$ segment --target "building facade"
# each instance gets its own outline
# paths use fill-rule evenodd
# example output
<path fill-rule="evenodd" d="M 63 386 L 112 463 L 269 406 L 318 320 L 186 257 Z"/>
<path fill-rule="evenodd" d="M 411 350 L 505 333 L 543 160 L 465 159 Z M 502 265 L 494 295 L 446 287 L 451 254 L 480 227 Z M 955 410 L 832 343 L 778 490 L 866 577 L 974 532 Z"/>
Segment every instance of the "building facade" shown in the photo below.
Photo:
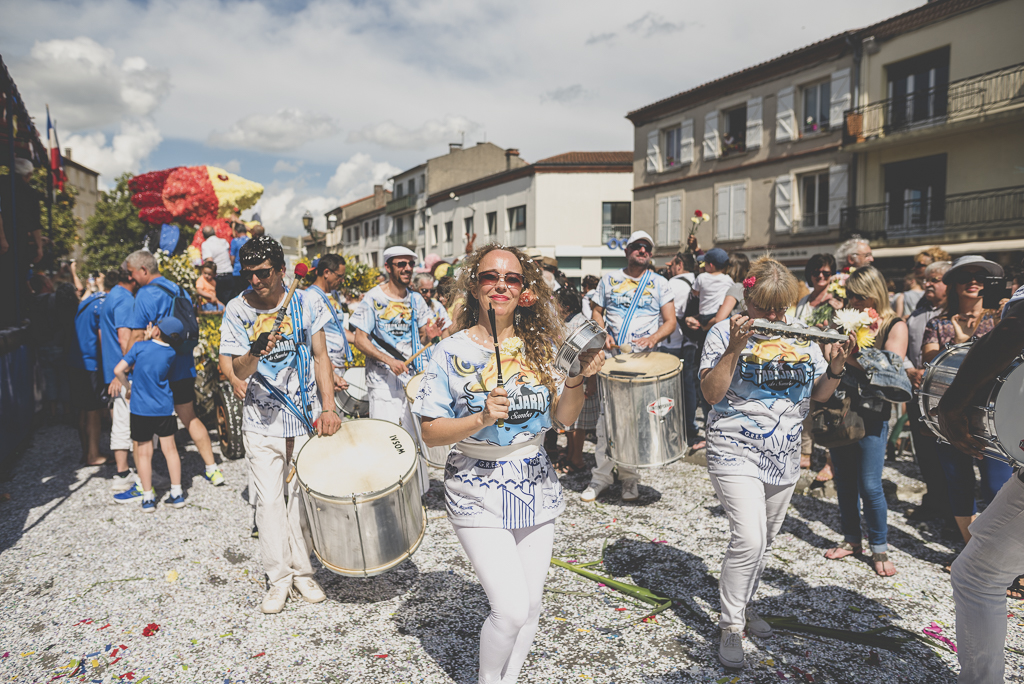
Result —
<path fill-rule="evenodd" d="M 94 214 L 99 198 L 98 179 L 99 173 L 72 160 L 72 148 L 66 148 L 63 160 L 67 183 L 77 190 L 73 214 L 78 221 L 78 235 L 70 256 L 80 261 L 84 258 L 83 247 L 85 240 L 85 225 L 88 219 Z"/>
<path fill-rule="evenodd" d="M 386 189 L 381 185 L 375 185 L 373 194 L 367 196 L 336 208 L 326 214 L 328 226 L 335 226 L 329 229 L 325 238 L 326 251 L 343 254 L 374 267 L 382 266 L 382 252 L 386 249 L 390 225 L 385 209 L 392 196 L 392 191 Z"/>

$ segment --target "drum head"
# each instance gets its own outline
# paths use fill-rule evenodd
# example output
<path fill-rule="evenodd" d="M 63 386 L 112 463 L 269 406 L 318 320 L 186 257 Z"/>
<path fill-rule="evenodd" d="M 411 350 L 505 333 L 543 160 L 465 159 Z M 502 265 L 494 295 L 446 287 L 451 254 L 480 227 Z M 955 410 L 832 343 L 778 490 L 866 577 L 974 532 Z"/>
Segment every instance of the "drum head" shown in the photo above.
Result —
<path fill-rule="evenodd" d="M 599 375 L 607 377 L 615 377 L 618 373 L 627 374 L 635 378 L 648 377 L 656 377 L 668 374 L 678 370 L 680 366 L 679 358 L 671 354 L 656 352 L 642 352 L 622 354 L 607 358 Z"/>
<path fill-rule="evenodd" d="M 420 384 L 422 380 L 424 373 L 418 373 L 412 377 L 406 385 L 405 389 L 406 395 L 411 405 L 414 402 L 418 393 Z"/>
<path fill-rule="evenodd" d="M 348 393 L 356 399 L 365 399 L 368 397 L 367 386 L 365 378 L 365 367 L 353 367 L 346 370 L 343 377 L 350 386 Z"/>
<path fill-rule="evenodd" d="M 1024 421 L 1020 420 L 1024 412 L 1024 364 L 1019 364 L 1006 375 L 1005 382 L 995 385 L 998 391 L 995 399 L 994 414 L 991 419 L 995 436 L 1009 457 L 1024 464 Z"/>
<path fill-rule="evenodd" d="M 313 437 L 304 444 L 296 460 L 296 475 L 303 486 L 323 496 L 341 498 L 382 491 L 396 484 L 417 467 L 417 448 L 414 438 L 400 426 L 385 421 L 368 419 L 351 421 L 342 424 L 337 433 L 328 437 Z"/>

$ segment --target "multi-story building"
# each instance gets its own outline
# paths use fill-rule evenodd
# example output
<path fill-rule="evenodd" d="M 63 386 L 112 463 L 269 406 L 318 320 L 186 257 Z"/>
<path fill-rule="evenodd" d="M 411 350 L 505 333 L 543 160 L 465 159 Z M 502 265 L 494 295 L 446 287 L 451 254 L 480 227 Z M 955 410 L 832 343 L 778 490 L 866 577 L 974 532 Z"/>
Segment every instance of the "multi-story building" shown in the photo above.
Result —
<path fill-rule="evenodd" d="M 326 249 L 330 252 L 343 253 L 354 257 L 360 262 L 376 267 L 382 265 L 381 256 L 387 245 L 387 240 L 390 224 L 384 210 L 393 192 L 385 189 L 382 185 L 375 185 L 373 194 L 367 196 L 336 208 L 326 214 L 329 229 L 326 238 Z"/>
<path fill-rule="evenodd" d="M 427 164 L 423 163 L 407 170 L 391 178 L 393 185 L 392 198 L 386 206 L 385 213 L 390 223 L 390 230 L 386 240 L 387 246 L 403 245 L 416 252 L 422 261 L 424 244 L 424 226 L 422 215 L 426 194 L 426 180 Z"/>
<path fill-rule="evenodd" d="M 72 257 L 79 260 L 83 260 L 83 247 L 85 239 L 85 225 L 87 221 L 94 213 L 99 200 L 98 179 L 99 173 L 73 160 L 71 148 L 66 148 L 63 160 L 68 184 L 74 187 L 77 191 L 73 213 L 78 222 L 78 237 L 72 249 Z"/>
<path fill-rule="evenodd" d="M 895 273 L 910 267 L 913 255 L 926 245 L 938 244 L 955 256 L 966 253 L 981 253 L 1006 265 L 1019 266 L 1024 246 L 1024 45 L 1018 37 L 1024 22 L 1024 0 L 949 0 L 929 4 L 858 32 L 859 76 L 853 108 L 845 114 L 844 150 L 855 155 L 855 201 L 843 212 L 842 235 L 859 234 L 870 238 L 877 261 Z"/>

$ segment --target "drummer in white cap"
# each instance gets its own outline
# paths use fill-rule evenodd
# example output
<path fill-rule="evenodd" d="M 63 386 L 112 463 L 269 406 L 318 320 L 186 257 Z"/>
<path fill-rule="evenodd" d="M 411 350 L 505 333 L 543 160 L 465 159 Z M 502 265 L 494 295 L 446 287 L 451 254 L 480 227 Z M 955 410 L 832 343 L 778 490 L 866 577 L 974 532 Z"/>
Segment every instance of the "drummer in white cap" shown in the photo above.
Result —
<path fill-rule="evenodd" d="M 402 245 L 387 248 L 383 255 L 387 281 L 368 291 L 353 313 L 352 323 L 355 328 L 355 346 L 367 356 L 366 373 L 370 418 L 383 420 L 400 425 L 415 434 L 405 387 L 412 373 L 422 372 L 426 364 L 422 354 L 407 366 L 406 361 L 414 356 L 432 339 L 442 335 L 433 321 L 433 315 L 422 296 L 409 288 L 417 258 L 415 253 Z M 423 493 L 430 487 L 425 458 L 421 461 L 420 482 Z"/>
<path fill-rule="evenodd" d="M 671 335 L 677 325 L 673 293 L 666 279 L 650 269 L 653 250 L 653 238 L 643 230 L 631 233 L 625 249 L 627 260 L 626 268 L 602 277 L 593 298 L 592 311 L 593 320 L 609 332 L 605 348 L 613 351 L 625 345 L 636 351 L 655 348 L 658 343 Z M 597 422 L 596 466 L 593 471 L 591 483 L 580 496 L 583 502 L 593 501 L 612 484 L 614 463 L 607 457 L 608 439 L 604 415 Z M 625 501 L 635 501 L 638 497 L 639 472 L 619 465 L 618 471 L 622 487 L 621 499 Z"/>

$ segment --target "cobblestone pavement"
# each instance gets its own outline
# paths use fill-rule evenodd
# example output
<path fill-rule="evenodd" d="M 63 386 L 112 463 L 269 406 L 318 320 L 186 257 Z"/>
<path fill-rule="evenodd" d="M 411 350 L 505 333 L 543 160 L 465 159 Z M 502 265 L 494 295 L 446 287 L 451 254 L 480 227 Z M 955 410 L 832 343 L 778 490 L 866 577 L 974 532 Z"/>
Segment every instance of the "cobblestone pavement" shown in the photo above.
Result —
<path fill-rule="evenodd" d="M 438 481 L 425 498 L 429 521 L 425 541 L 413 558 L 387 574 L 369 579 L 345 578 L 317 571 L 329 600 L 317 605 L 291 601 L 281 615 L 265 616 L 258 611 L 264 588 L 257 541 L 249 537 L 253 513 L 245 501 L 245 461 L 223 463 L 227 485 L 213 489 L 200 475 L 201 462 L 191 445 L 183 452 L 189 505 L 179 511 L 161 506 L 153 516 L 112 501 L 108 487 L 112 467 L 78 468 L 79 448 L 73 429 L 58 425 L 40 429 L 9 479 L 0 488 L 0 680 L 24 682 L 73 681 L 102 682 L 474 682 L 478 634 L 488 603 L 444 515 Z M 747 669 L 727 672 L 717 662 L 717 578 L 729 528 L 702 466 L 687 461 L 645 473 L 637 504 L 621 504 L 616 486 L 591 505 L 581 504 L 573 494 L 585 487 L 586 475 L 563 478 L 571 502 L 557 525 L 555 555 L 579 563 L 605 560 L 589 568 L 679 600 L 646 624 L 650 607 L 563 568 L 551 567 L 540 630 L 521 682 L 954 682 L 956 658 L 940 641 L 897 643 L 903 632 L 885 631 L 887 648 L 867 646 L 814 633 L 782 631 L 770 639 L 745 638 Z M 761 614 L 793 616 L 807 624 L 862 632 L 895 625 L 917 635 L 934 623 L 954 639 L 951 588 L 942 567 L 960 547 L 940 526 L 907 524 L 902 511 L 921 496 L 912 461 L 902 460 L 885 469 L 892 555 L 900 574 L 883 580 L 862 560 L 825 561 L 821 553 L 840 538 L 836 501 L 797 494 L 768 564 L 756 606 Z M 1010 603 L 1008 681 L 1022 681 L 1023 604 Z"/>

